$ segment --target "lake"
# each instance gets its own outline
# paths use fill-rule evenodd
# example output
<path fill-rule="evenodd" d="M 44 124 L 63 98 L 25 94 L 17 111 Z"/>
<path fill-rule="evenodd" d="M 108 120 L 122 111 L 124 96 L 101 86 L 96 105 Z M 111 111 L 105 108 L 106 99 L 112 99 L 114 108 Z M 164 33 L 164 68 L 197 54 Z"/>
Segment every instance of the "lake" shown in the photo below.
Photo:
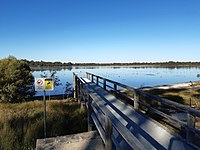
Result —
<path fill-rule="evenodd" d="M 146 66 L 148 67 L 140 66 L 76 66 L 72 67 L 56 67 L 52 68 L 46 67 L 38 67 L 32 68 L 34 78 L 40 78 L 42 74 L 46 73 L 49 77 L 52 71 L 56 71 L 55 77 L 56 76 L 57 76 L 62 84 L 62 85 L 55 87 L 54 91 L 47 92 L 47 94 L 55 95 L 59 94 L 63 94 L 65 89 L 65 83 L 68 82 L 72 84 L 73 82 L 73 75 L 72 77 L 73 72 L 74 72 L 80 76 L 84 77 L 86 76 L 86 72 L 89 72 L 109 79 L 128 85 L 134 87 L 140 87 L 151 86 L 169 84 L 177 83 L 181 82 L 196 81 L 200 79 L 196 75 L 200 73 L 200 67 L 172 67 L 168 68 L 156 67 L 152 67 Z M 38 92 L 37 91 L 36 96 L 38 96 L 42 95 L 42 92 Z"/>

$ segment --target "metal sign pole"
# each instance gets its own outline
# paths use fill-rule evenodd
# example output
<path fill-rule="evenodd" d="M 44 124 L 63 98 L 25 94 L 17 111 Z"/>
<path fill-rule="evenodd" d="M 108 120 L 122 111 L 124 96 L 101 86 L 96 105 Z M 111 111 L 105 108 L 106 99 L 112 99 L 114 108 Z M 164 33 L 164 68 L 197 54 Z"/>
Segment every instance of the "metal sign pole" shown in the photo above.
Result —
<path fill-rule="evenodd" d="M 44 138 L 48 137 L 47 136 L 46 129 L 47 128 L 46 125 L 46 91 L 50 91 L 54 90 L 54 85 L 53 87 L 54 83 L 52 82 L 54 82 L 52 78 L 35 78 L 35 90 L 38 91 L 43 91 L 44 108 Z"/>
<path fill-rule="evenodd" d="M 43 93 L 44 91 L 43 95 L 44 105 L 44 138 L 46 138 L 46 91 L 44 89 Z"/>

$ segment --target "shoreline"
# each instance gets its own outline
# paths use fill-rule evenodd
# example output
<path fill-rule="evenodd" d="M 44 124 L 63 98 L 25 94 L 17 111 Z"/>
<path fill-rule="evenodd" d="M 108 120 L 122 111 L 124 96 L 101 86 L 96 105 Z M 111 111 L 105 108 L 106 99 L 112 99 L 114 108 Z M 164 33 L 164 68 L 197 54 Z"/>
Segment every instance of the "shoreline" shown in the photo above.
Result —
<path fill-rule="evenodd" d="M 163 90 L 174 89 L 187 88 L 191 88 L 195 85 L 199 84 L 200 82 L 200 81 L 192 81 L 188 82 L 182 82 L 171 84 L 159 85 L 148 87 L 143 87 L 138 89 L 144 90 L 148 90 L 157 89 L 155 90 L 159 89 Z"/>
<path fill-rule="evenodd" d="M 51 67 L 59 67 L 57 66 L 70 67 L 87 66 L 139 66 L 162 67 L 200 67 L 200 62 L 189 62 L 191 61 L 185 62 L 174 61 L 158 62 L 125 62 L 121 63 L 117 62 L 109 63 L 98 63 L 94 62 L 82 63 L 62 62 L 57 61 L 53 62 L 49 61 L 37 61 L 22 59 L 24 61 L 28 63 L 30 67 L 40 67 L 44 66 Z"/>

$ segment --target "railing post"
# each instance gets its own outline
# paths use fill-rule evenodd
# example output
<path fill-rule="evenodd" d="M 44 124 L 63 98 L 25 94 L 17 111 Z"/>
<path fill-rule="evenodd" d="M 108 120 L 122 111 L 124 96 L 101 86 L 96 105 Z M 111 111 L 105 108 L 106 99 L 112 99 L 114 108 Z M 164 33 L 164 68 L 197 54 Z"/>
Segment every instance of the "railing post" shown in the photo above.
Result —
<path fill-rule="evenodd" d="M 74 97 L 76 100 L 77 96 L 77 77 L 75 73 L 73 73 L 73 79 L 74 93 Z"/>
<path fill-rule="evenodd" d="M 106 114 L 105 117 L 105 150 L 112 150 L 112 137 L 111 139 L 112 133 L 112 123 L 108 116 Z"/>
<path fill-rule="evenodd" d="M 86 76 L 89 80 L 90 78 L 89 77 L 89 73 L 87 72 L 86 71 Z"/>
<path fill-rule="evenodd" d="M 99 82 L 99 77 L 97 75 L 96 79 L 96 83 L 98 86 Z"/>
<path fill-rule="evenodd" d="M 92 111 L 91 105 L 92 101 L 91 97 L 89 95 L 88 102 L 88 131 L 92 131 L 93 123 L 91 115 Z"/>
<path fill-rule="evenodd" d="M 76 94 L 77 92 L 78 103 L 81 103 L 82 96 L 81 89 L 82 91 L 81 87 L 82 89 L 80 82 L 81 81 L 77 79 L 77 90 Z"/>
<path fill-rule="evenodd" d="M 106 79 L 103 79 L 103 87 L 106 91 Z"/>
<path fill-rule="evenodd" d="M 135 90 L 134 92 L 134 109 L 137 110 L 139 109 L 139 105 L 138 100 L 139 102 L 139 96 L 137 92 Z"/>
<path fill-rule="evenodd" d="M 195 118 L 192 114 L 188 113 L 187 116 L 187 126 L 190 128 L 195 128 Z M 188 143 L 193 142 L 195 137 L 195 132 L 194 134 L 191 130 L 187 129 L 186 138 Z"/>
<path fill-rule="evenodd" d="M 117 86 L 118 85 L 114 84 L 114 89 L 115 93 L 117 90 Z"/>
<path fill-rule="evenodd" d="M 92 73 L 91 78 L 91 82 L 95 81 L 94 80 L 94 75 Z"/>

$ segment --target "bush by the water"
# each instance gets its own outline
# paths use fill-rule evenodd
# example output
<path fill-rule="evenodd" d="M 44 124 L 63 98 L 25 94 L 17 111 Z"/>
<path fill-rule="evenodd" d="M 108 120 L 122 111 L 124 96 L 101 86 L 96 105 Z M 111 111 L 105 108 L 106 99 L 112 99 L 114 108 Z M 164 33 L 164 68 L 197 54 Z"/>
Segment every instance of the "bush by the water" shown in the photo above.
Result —
<path fill-rule="evenodd" d="M 19 104 L 0 104 L 0 149 L 3 150 L 13 150 L 13 149 L 17 150 L 34 149 L 36 144 L 36 139 L 40 138 L 44 138 L 43 125 L 43 101 L 35 101 L 31 102 L 26 102 Z M 80 105 L 74 102 L 64 101 L 60 101 L 47 101 L 47 137 L 51 137 L 76 133 L 83 132 L 87 131 L 87 114 L 85 109 L 81 109 Z"/>
<path fill-rule="evenodd" d="M 34 80 L 34 78 L 31 72 L 31 70 L 27 62 L 19 60 L 18 60 L 14 57 L 10 56 L 10 57 L 3 59 L 0 60 L 0 102 L 7 102 L 11 103 L 22 102 L 32 98 L 34 94 L 33 84 Z"/>

